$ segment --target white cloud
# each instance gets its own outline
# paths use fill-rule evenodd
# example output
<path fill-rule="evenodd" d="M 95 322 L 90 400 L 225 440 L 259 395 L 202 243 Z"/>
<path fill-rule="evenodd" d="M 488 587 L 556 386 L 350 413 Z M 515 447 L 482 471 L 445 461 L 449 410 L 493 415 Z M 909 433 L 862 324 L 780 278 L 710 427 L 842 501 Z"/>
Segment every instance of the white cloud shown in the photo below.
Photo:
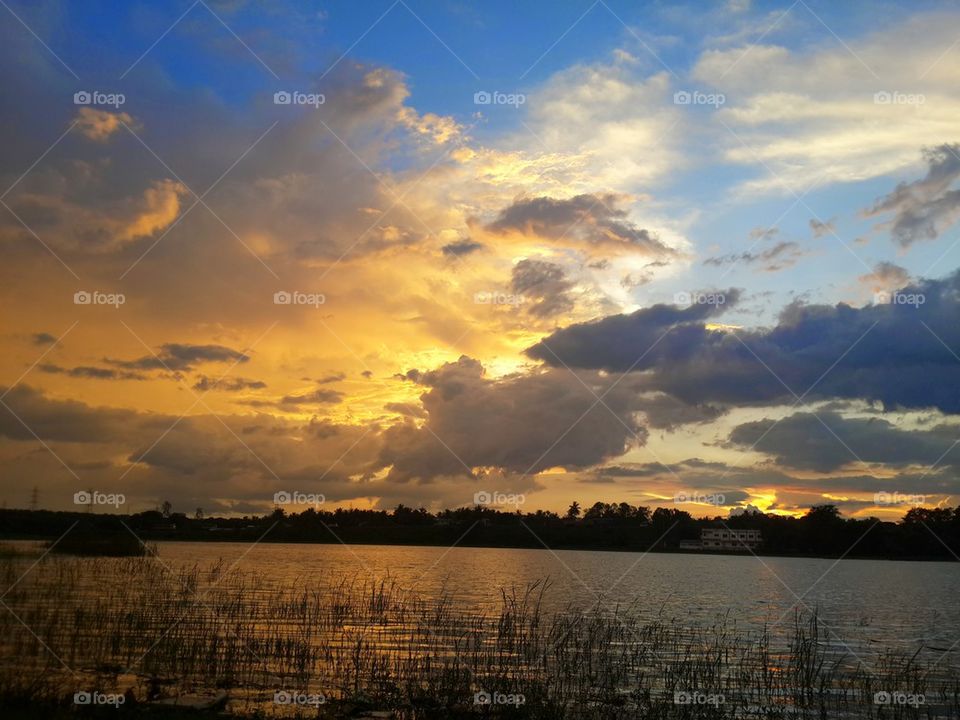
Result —
<path fill-rule="evenodd" d="M 727 161 L 758 167 L 758 175 L 741 187 L 744 192 L 802 192 L 822 178 L 825 183 L 858 181 L 893 173 L 919 164 L 919 147 L 953 141 L 956 130 L 956 118 L 960 112 L 960 64 L 948 50 L 956 40 L 958 16 L 927 14 L 858 41 L 841 44 L 824 29 L 824 41 L 813 50 L 793 50 L 769 44 L 705 51 L 692 72 L 693 78 L 725 92 L 727 103 L 717 116 L 737 137 L 726 133 L 722 124 L 717 127 Z"/>

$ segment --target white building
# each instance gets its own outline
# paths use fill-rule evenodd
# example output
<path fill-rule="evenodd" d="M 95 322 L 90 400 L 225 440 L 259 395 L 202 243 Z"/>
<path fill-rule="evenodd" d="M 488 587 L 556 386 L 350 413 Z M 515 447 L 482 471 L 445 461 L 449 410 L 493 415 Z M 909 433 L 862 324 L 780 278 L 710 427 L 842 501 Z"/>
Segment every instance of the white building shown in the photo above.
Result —
<path fill-rule="evenodd" d="M 758 530 L 720 528 L 703 528 L 701 532 L 701 538 L 700 545 L 703 550 L 739 550 L 743 551 L 757 549 L 762 543 L 762 533 Z"/>

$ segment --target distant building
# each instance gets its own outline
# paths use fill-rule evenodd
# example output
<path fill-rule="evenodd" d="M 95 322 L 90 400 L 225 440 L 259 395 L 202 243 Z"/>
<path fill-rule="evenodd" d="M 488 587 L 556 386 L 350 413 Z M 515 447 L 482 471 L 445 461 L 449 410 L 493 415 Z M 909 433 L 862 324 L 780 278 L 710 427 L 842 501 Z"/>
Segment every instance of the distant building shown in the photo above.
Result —
<path fill-rule="evenodd" d="M 757 549 L 762 543 L 762 534 L 760 530 L 719 528 L 703 528 L 701 532 L 700 546 L 703 550 L 738 550 L 743 551 Z"/>
<path fill-rule="evenodd" d="M 701 530 L 701 537 L 699 541 L 681 541 L 679 545 L 680 549 L 689 550 L 741 551 L 745 552 L 759 547 L 762 543 L 762 533 L 758 530 L 733 530 L 725 528 L 706 528 Z"/>

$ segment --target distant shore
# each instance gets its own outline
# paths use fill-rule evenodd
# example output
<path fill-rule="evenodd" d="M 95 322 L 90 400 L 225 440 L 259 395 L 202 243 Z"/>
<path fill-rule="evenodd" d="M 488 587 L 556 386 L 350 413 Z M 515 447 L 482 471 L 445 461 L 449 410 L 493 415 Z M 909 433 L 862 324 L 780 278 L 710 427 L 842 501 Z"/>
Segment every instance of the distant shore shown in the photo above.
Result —
<path fill-rule="evenodd" d="M 163 542 L 210 542 L 324 544 L 562 550 L 811 558 L 957 562 L 960 558 L 960 509 L 911 509 L 899 522 L 842 517 L 832 505 L 814 507 L 802 519 L 752 512 L 732 517 L 694 518 L 681 510 L 597 503 L 579 517 L 562 516 L 542 511 L 532 513 L 508 512 L 477 506 L 433 513 L 399 506 L 392 511 L 352 510 L 286 512 L 279 508 L 269 515 L 224 518 L 155 511 L 132 514 L 0 509 L 0 539 L 59 542 L 66 553 L 85 536 L 100 545 L 114 543 L 131 555 L 130 546 Z"/>
<path fill-rule="evenodd" d="M 955 558 L 923 556 L 877 556 L 849 554 L 844 555 L 838 554 L 789 553 L 768 551 L 760 548 L 752 552 L 727 550 L 697 550 L 674 548 L 658 548 L 650 549 L 615 546 L 606 547 L 598 546 L 558 546 L 546 548 L 534 545 L 474 544 L 462 540 L 456 547 L 475 549 L 508 549 L 512 550 L 610 552 L 733 557 L 748 557 L 814 559 L 835 560 L 839 558 L 847 560 L 867 560 L 891 562 L 958 562 Z M 451 547 L 445 543 L 400 542 L 362 541 L 341 542 L 334 539 L 296 540 L 286 539 L 227 537 L 189 538 L 160 538 L 143 538 L 148 542 L 179 543 L 209 543 L 252 544 L 327 545 L 401 547 Z M 0 542 L 53 542 L 58 538 L 54 536 L 0 536 Z"/>

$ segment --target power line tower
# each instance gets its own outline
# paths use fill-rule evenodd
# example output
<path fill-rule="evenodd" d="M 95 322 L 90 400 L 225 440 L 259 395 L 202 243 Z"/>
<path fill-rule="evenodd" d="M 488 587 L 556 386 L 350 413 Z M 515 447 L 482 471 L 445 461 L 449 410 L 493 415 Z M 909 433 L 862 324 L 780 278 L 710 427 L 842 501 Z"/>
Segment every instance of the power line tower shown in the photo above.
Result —
<path fill-rule="evenodd" d="M 37 486 L 34 486 L 32 489 L 30 503 L 29 507 L 31 511 L 36 511 L 39 506 L 39 490 Z"/>

